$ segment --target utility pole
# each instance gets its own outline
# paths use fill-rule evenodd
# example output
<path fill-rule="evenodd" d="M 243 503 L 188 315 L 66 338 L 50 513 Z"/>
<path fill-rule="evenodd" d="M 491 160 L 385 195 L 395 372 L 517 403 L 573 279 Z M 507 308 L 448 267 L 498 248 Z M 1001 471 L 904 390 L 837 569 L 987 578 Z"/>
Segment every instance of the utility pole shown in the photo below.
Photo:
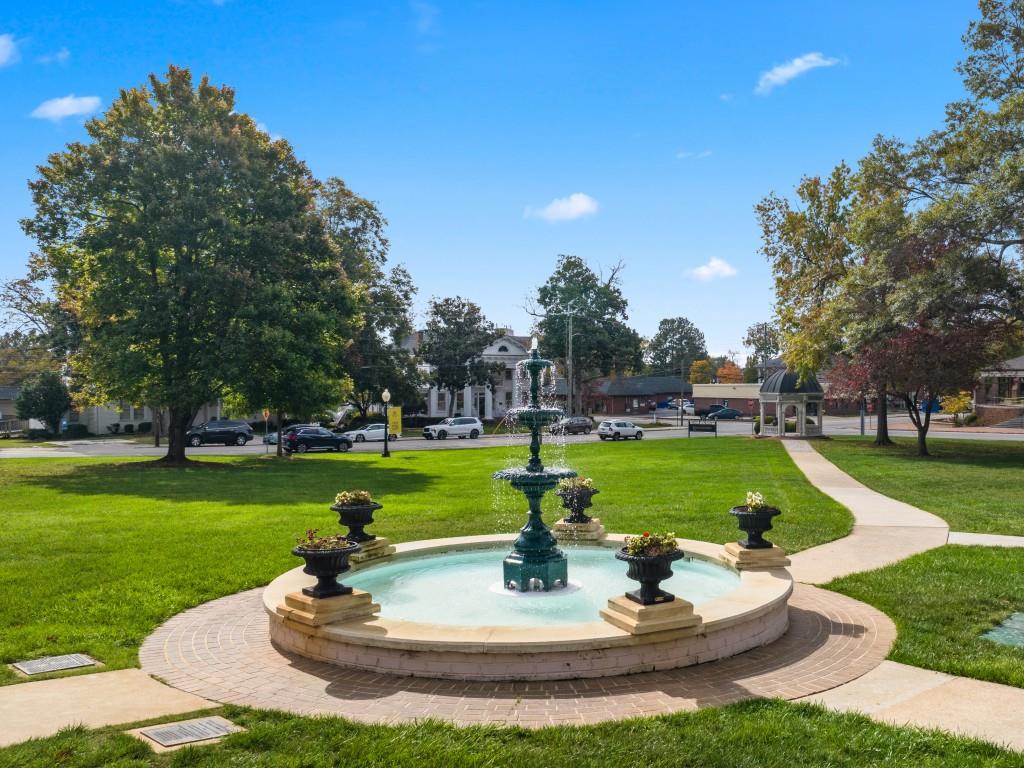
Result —
<path fill-rule="evenodd" d="M 568 328 L 567 341 L 567 375 L 568 379 L 567 384 L 567 416 L 574 416 L 573 407 L 573 327 L 573 322 L 574 314 L 571 313 L 567 315 Z"/>

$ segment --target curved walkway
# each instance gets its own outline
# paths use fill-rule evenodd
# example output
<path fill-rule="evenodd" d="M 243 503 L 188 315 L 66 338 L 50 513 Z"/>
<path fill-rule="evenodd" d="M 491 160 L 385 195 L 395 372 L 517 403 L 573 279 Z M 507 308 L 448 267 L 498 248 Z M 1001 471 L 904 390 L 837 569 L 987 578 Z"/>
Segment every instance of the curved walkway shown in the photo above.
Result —
<path fill-rule="evenodd" d="M 791 458 L 811 484 L 850 510 L 856 522 L 850 536 L 791 555 L 790 571 L 796 581 L 821 585 L 843 575 L 876 569 L 899 561 L 908 557 L 946 544 L 949 530 L 945 521 L 932 514 L 874 491 L 855 480 L 823 457 L 806 441 L 784 440 L 783 444 Z"/>
<path fill-rule="evenodd" d="M 778 642 L 730 658 L 680 669 L 603 678 L 530 682 L 485 682 L 403 677 L 353 670 L 285 653 L 272 646 L 260 588 L 222 598 L 175 616 L 146 640 L 139 654 L 143 670 L 186 692 L 221 702 L 282 709 L 300 714 L 331 714 L 367 722 L 407 722 L 435 717 L 459 723 L 505 723 L 536 727 L 557 724 L 581 724 L 716 706 L 754 697 L 799 698 L 835 687 L 865 674 L 883 661 L 895 639 L 895 627 L 885 614 L 846 596 L 798 584 L 790 601 L 790 629 Z"/>

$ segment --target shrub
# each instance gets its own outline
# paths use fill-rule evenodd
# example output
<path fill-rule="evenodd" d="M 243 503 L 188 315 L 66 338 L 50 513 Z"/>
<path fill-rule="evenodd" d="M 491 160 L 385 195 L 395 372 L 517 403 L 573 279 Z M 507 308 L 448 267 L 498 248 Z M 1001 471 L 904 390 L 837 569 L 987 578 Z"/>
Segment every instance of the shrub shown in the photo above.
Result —
<path fill-rule="evenodd" d="M 64 432 L 64 437 L 71 439 L 81 439 L 89 436 L 90 434 L 86 425 L 78 423 L 71 423 L 73 424 L 68 424 Z"/>
<path fill-rule="evenodd" d="M 114 423 L 107 426 L 107 430 L 112 434 L 119 434 L 121 427 L 120 423 Z"/>
<path fill-rule="evenodd" d="M 148 434 L 152 429 L 152 422 L 145 421 L 139 423 L 136 429 L 137 433 L 142 434 Z"/>
<path fill-rule="evenodd" d="M 123 428 L 123 434 L 134 434 L 135 428 L 133 424 L 125 424 Z"/>
<path fill-rule="evenodd" d="M 626 536 L 625 541 L 625 548 L 628 554 L 636 556 L 654 556 L 671 553 L 679 549 L 674 532 L 658 533 L 645 532 L 639 536 Z"/>
<path fill-rule="evenodd" d="M 37 440 L 44 439 L 50 436 L 50 433 L 45 429 L 31 428 L 25 431 L 26 437 L 30 440 Z"/>

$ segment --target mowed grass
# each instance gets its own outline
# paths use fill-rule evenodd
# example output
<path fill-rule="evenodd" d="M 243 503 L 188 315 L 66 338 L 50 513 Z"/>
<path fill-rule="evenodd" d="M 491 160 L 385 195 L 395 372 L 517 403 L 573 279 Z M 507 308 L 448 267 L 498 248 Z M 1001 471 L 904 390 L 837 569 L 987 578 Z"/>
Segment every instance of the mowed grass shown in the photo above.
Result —
<path fill-rule="evenodd" d="M 877 607 L 893 619 L 898 629 L 898 637 L 890 656 L 893 660 L 915 666 L 1024 688 L 1024 648 L 999 645 L 980 636 L 1014 612 L 1024 610 L 1024 549 L 947 545 L 875 571 L 840 578 L 825 586 Z"/>
<path fill-rule="evenodd" d="M 1024 536 L 1024 442 L 998 441 L 978 441 L 963 439 L 928 439 L 930 458 L 916 456 L 916 440 L 909 438 L 896 438 L 894 447 L 880 448 L 872 447 L 870 439 L 841 437 L 815 443 L 814 447 L 844 471 L 874 490 L 938 515 L 948 522 L 952 530 Z"/>
<path fill-rule="evenodd" d="M 856 715 L 831 713 L 816 707 L 772 701 L 755 701 L 690 713 L 582 727 L 562 727 L 534 730 L 494 727 L 459 727 L 433 722 L 401 726 L 369 726 L 332 718 L 309 718 L 229 707 L 220 712 L 247 729 L 217 744 L 156 755 L 145 744 L 114 729 L 69 729 L 56 736 L 0 750 L 0 768 L 71 768 L 179 766 L 219 768 L 226 766 L 327 768 L 341 765 L 389 768 L 421 768 L 425 766 L 456 766 L 460 768 L 504 768 L 642 766 L 653 768 L 919 768 L 1008 768 L 1021 766 L 1021 755 L 979 742 L 940 733 L 882 725 Z"/>
<path fill-rule="evenodd" d="M 336 515 L 328 508 L 339 489 L 366 488 L 385 505 L 372 530 L 396 541 L 514 531 L 524 522 L 525 499 L 504 484 L 489 479 L 493 471 L 523 461 L 523 446 L 464 450 L 398 451 L 388 460 L 373 454 L 315 454 L 289 460 L 214 458 L 188 469 L 168 469 L 145 462 L 95 459 L 0 459 L 0 595 L 0 661 L 6 662 L 58 653 L 87 652 L 112 669 L 136 665 L 138 645 L 162 622 L 181 611 L 220 596 L 263 585 L 300 562 L 289 553 L 296 537 L 309 527 L 338 531 Z M 791 552 L 840 537 L 851 527 L 850 513 L 809 485 L 778 443 L 740 438 L 670 440 L 571 446 L 563 457 L 555 447 L 552 456 L 593 477 L 600 490 L 593 509 L 610 531 L 673 530 L 679 536 L 725 543 L 739 534 L 727 509 L 743 501 L 746 490 L 758 490 L 784 511 L 771 538 Z M 556 496 L 546 500 L 549 522 L 559 515 Z M 6 666 L 1 666 L 0 684 L 18 681 Z"/>

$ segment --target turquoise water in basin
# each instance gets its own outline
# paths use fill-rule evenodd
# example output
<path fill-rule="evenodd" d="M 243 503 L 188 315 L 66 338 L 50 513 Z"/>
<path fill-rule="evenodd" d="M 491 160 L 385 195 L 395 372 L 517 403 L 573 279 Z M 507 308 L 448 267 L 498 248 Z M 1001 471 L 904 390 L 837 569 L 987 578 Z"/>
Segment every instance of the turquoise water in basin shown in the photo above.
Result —
<path fill-rule="evenodd" d="M 638 583 L 626 577 L 627 564 L 614 559 L 614 548 L 568 547 L 570 587 L 549 592 L 517 593 L 502 589 L 502 560 L 509 551 L 509 544 L 496 548 L 451 552 L 399 560 L 344 574 L 340 579 L 344 584 L 368 591 L 381 606 L 380 615 L 388 618 L 430 623 L 470 626 L 523 626 L 582 623 L 600 620 L 599 610 L 605 607 L 609 598 L 640 587 Z M 724 595 L 739 587 L 739 576 L 731 570 L 705 561 L 685 559 L 673 563 L 674 576 L 661 584 L 663 588 L 696 605 Z"/>

